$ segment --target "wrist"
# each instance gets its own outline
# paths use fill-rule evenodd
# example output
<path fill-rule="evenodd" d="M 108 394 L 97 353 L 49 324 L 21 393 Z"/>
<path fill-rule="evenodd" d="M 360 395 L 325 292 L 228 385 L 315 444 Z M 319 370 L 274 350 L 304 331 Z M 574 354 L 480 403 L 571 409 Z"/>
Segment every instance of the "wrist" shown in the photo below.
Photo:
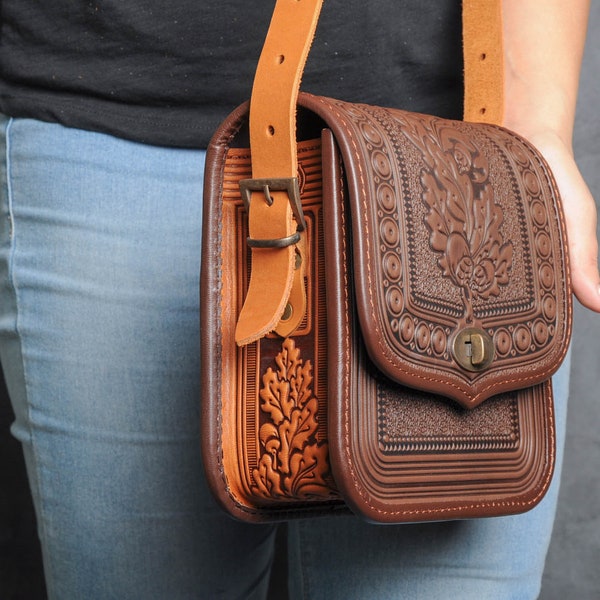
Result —
<path fill-rule="evenodd" d="M 528 86 L 518 82 L 512 81 L 509 74 L 505 84 L 505 105 L 503 121 L 503 125 L 509 129 L 521 135 L 536 145 L 541 142 L 552 144 L 560 143 L 571 150 L 575 115 L 575 99 L 561 89 L 536 90 L 534 86 Z"/>

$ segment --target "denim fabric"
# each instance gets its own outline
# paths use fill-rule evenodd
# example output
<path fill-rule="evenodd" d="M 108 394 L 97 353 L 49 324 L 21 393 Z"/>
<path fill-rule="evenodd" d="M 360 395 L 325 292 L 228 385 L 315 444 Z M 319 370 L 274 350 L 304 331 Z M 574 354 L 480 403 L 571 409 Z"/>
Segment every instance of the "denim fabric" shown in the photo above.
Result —
<path fill-rule="evenodd" d="M 13 433 L 23 443 L 38 521 L 51 600 L 130 600 L 263 597 L 267 587 L 275 527 L 256 527 L 233 522 L 213 502 L 204 483 L 199 446 L 199 334 L 198 311 L 200 239 L 204 153 L 156 148 L 30 120 L 4 122 L 6 134 L 2 172 L 1 301 L 0 320 L 1 356 L 16 415 Z"/>
<path fill-rule="evenodd" d="M 275 526 L 244 525 L 224 516 L 209 495 L 202 473 L 199 443 L 199 346 L 198 301 L 204 152 L 146 146 L 108 136 L 25 119 L 1 119 L 0 354 L 16 416 L 12 432 L 23 444 L 37 515 L 50 600 L 139 600 L 248 599 L 265 597 L 273 554 Z M 368 526 L 352 518 L 303 522 L 290 526 L 290 587 L 294 598 L 532 598 L 538 589 L 556 501 L 557 477 L 552 491 L 539 508 L 523 516 L 492 520 L 391 527 Z M 568 369 L 564 367 L 556 390 L 562 441 Z"/>

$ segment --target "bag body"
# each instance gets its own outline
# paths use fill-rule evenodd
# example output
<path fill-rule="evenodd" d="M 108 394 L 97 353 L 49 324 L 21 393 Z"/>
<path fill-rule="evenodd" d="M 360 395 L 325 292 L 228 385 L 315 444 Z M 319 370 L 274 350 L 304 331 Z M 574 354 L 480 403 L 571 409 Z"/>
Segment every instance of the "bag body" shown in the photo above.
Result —
<path fill-rule="evenodd" d="M 249 286 L 253 252 L 278 252 L 272 248 L 248 249 L 248 216 L 238 183 L 251 177 L 247 104 L 233 113 L 215 134 L 207 154 L 202 276 L 202 424 L 203 454 L 209 483 L 223 507 L 240 520 L 259 521 L 352 511 L 373 522 L 391 523 L 489 516 L 527 511 L 542 498 L 550 482 L 554 463 L 554 425 L 550 377 L 566 354 L 571 328 L 571 302 L 563 218 L 552 175 L 540 154 L 519 136 L 494 125 L 468 123 L 301 94 L 298 109 L 298 180 L 305 225 L 295 270 L 307 297 L 301 320 L 283 335 L 272 333 L 238 347 L 234 330 Z"/>

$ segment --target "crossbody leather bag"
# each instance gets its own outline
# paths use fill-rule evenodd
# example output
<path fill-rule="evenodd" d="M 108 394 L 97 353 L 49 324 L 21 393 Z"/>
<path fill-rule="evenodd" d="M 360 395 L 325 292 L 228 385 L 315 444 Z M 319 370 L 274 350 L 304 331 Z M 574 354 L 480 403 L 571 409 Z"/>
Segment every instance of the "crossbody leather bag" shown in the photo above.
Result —
<path fill-rule="evenodd" d="M 374 522 L 391 523 L 505 515 L 526 511 L 540 502 L 552 478 L 555 449 L 551 378 L 566 354 L 571 330 L 571 292 L 563 216 L 556 186 L 545 159 L 525 139 L 497 125 L 502 116 L 502 47 L 500 2 L 464 2 L 465 121 L 458 121 L 299 93 L 299 82 L 318 18 L 321 0 L 278 0 L 256 73 L 251 101 L 230 114 L 214 135 L 207 154 L 201 285 L 202 371 L 202 446 L 208 481 L 221 505 L 236 518 L 254 522 L 350 511 Z"/>

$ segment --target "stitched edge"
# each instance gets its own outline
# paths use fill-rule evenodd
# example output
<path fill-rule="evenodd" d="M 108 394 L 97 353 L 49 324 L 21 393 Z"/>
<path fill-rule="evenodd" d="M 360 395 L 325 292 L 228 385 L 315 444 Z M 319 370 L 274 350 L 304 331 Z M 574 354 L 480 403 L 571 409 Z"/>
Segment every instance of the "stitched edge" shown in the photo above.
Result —
<path fill-rule="evenodd" d="M 371 318 L 377 335 L 377 343 L 383 358 L 390 367 L 395 368 L 396 364 L 389 356 L 396 356 L 389 345 L 383 343 L 385 337 L 382 333 L 377 315 L 376 305 L 372 291 L 374 287 L 371 269 L 371 259 L 372 255 L 368 222 L 364 225 L 366 230 L 365 243 L 367 258 L 367 267 L 368 295 Z M 311 96 L 322 104 L 329 111 L 333 112 L 342 124 L 341 127 L 350 141 L 358 170 L 363 210 L 368 212 L 368 205 L 366 201 L 367 191 L 361 158 L 355 139 L 354 133 L 345 117 L 338 111 L 333 100 L 323 97 Z M 568 343 L 570 336 L 572 317 L 572 305 L 566 297 L 564 310 L 566 319 L 564 339 L 566 343 L 562 344 L 558 365 L 540 372 L 537 376 L 529 376 L 515 377 L 504 380 L 508 383 L 523 383 L 522 387 L 527 387 L 528 382 L 535 381 L 551 376 L 557 369 L 564 358 L 568 349 Z M 453 382 L 439 376 L 436 377 L 434 372 L 423 375 L 411 372 L 410 376 L 425 382 L 439 382 L 459 392 L 464 393 L 464 388 Z M 471 405 L 475 405 L 490 390 L 494 388 L 495 384 L 491 383 L 480 389 L 479 393 L 472 396 Z M 517 140 L 532 148 L 529 143 L 510 131 L 498 126 L 490 125 L 489 126 L 510 134 Z M 548 177 L 549 170 L 545 167 L 544 172 L 556 198 L 559 198 L 553 177 Z M 564 216 L 559 204 L 555 202 L 558 217 L 563 229 L 561 233 L 564 235 L 565 229 Z M 570 278 L 569 262 L 565 259 L 565 275 Z M 539 160 L 537 149 L 535 154 L 540 166 L 544 166 Z"/>
<path fill-rule="evenodd" d="M 374 505 L 368 490 L 357 475 L 351 449 L 350 422 L 350 407 L 347 397 L 343 402 L 344 453 L 350 470 L 353 487 L 363 500 L 364 505 L 373 513 L 384 516 L 422 516 L 429 515 L 438 517 L 443 516 L 457 518 L 470 511 L 481 509 L 499 507 L 517 507 L 526 509 L 535 506 L 545 494 L 552 478 L 555 459 L 555 428 L 553 403 L 551 398 L 544 403 L 548 412 L 550 427 L 548 442 L 548 455 L 550 467 L 546 469 L 546 474 L 534 489 L 535 496 L 527 500 L 501 501 L 488 501 L 469 503 L 451 507 L 433 508 L 406 510 L 384 510 Z M 350 378 L 349 319 L 345 319 L 345 342 L 346 354 L 344 362 L 345 368 L 344 378 L 346 389 L 349 389 Z M 350 138 L 354 148 L 360 175 L 361 189 L 363 193 L 363 207 L 366 211 L 364 179 L 360 158 L 351 131 L 346 127 L 346 131 Z M 332 106 L 320 97 L 316 97 L 322 104 L 331 110 L 345 123 L 344 117 Z M 344 279 L 346 283 L 345 294 L 345 304 L 348 312 L 348 287 L 347 268 L 344 268 Z M 342 253 L 344 257 L 344 266 L 347 266 L 346 244 L 344 236 Z M 549 379 L 543 384 L 548 394 L 551 383 Z M 368 266 L 369 289 L 373 289 L 370 277 L 370 270 Z M 367 255 L 370 250 L 368 230 L 367 232 Z M 371 308 L 374 308 L 371 300 Z"/>

